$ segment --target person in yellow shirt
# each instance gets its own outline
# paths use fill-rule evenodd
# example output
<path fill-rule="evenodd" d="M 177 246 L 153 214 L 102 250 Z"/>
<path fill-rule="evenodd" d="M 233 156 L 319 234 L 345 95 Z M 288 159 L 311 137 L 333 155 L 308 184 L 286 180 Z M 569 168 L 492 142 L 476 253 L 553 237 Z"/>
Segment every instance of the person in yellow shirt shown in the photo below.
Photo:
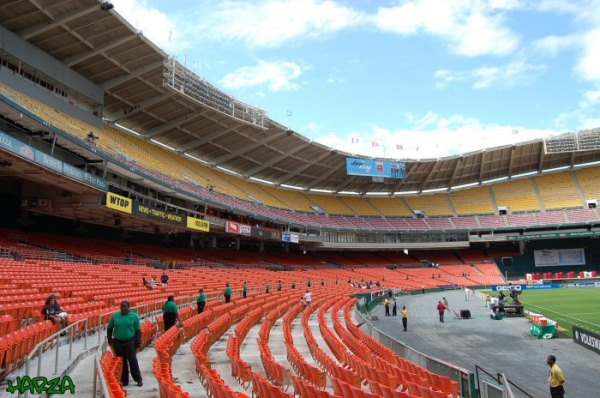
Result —
<path fill-rule="evenodd" d="M 403 328 L 406 333 L 407 330 L 408 311 L 406 307 L 406 305 L 405 307 L 404 305 L 401 311 L 402 322 Z"/>
<path fill-rule="evenodd" d="M 550 387 L 550 393 L 552 398 L 564 398 L 564 394 L 565 392 L 563 384 L 564 384 L 565 380 L 563 372 L 560 367 L 556 363 L 556 357 L 550 354 L 547 358 L 547 363 L 550 367 L 548 382 Z"/>

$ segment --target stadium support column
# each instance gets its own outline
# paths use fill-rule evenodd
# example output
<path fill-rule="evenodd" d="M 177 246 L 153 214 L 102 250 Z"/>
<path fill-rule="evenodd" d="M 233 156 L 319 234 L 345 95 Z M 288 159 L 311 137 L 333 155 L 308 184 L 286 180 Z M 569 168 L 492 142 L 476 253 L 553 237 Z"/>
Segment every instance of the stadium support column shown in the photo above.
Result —
<path fill-rule="evenodd" d="M 210 238 L 210 248 L 212 249 L 216 249 L 217 247 L 217 238 L 218 237 L 214 236 Z"/>
<path fill-rule="evenodd" d="M 241 241 L 239 237 L 238 237 L 236 238 L 235 239 L 235 248 L 236 252 L 239 252 L 240 250 L 240 241 Z"/>
<path fill-rule="evenodd" d="M 259 242 L 259 253 L 264 253 L 264 241 L 261 239 Z"/>
<path fill-rule="evenodd" d="M 519 249 L 520 255 L 523 255 L 525 251 L 525 241 L 521 240 L 520 242 L 519 240 Z"/>
<path fill-rule="evenodd" d="M 290 251 L 290 246 L 289 242 L 285 242 L 284 247 L 284 249 L 285 253 L 289 253 Z"/>

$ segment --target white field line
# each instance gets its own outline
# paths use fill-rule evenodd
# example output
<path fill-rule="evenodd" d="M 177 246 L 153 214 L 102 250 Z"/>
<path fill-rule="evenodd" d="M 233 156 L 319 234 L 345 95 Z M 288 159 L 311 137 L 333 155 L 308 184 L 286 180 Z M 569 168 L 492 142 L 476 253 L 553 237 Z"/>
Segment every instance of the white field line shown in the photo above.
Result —
<path fill-rule="evenodd" d="M 531 307 L 535 307 L 540 309 L 544 311 L 550 312 L 558 315 L 564 318 L 567 318 L 576 320 L 580 322 L 588 325 L 592 325 L 600 328 L 600 324 L 593 323 L 588 321 L 582 320 L 578 318 L 574 317 L 558 312 L 540 306 L 524 303 L 527 305 Z"/>

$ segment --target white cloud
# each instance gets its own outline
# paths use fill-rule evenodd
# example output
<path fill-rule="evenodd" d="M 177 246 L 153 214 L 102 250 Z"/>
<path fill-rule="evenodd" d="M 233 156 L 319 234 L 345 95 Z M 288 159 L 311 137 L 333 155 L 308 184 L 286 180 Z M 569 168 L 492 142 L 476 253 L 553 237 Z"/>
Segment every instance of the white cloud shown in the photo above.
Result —
<path fill-rule="evenodd" d="M 281 1 L 267 0 L 258 2 L 225 1 L 219 3 L 202 22 L 198 25 L 196 30 L 198 34 L 217 41 L 234 40 L 244 41 L 252 46 L 263 47 L 275 47 L 296 38 L 318 38 L 362 23 L 363 14 L 352 9 L 338 4 L 333 1 L 309 0 L 287 0 Z"/>
<path fill-rule="evenodd" d="M 320 143 L 352 153 L 366 156 L 385 157 L 396 159 L 412 159 L 435 158 L 469 152 L 502 145 L 509 145 L 520 142 L 546 137 L 561 132 L 552 130 L 530 129 L 516 125 L 485 124 L 476 119 L 458 114 L 445 117 L 430 111 L 423 115 L 406 114 L 405 118 L 409 127 L 398 129 L 391 129 L 375 125 L 367 132 L 357 132 L 344 135 L 329 133 L 314 139 Z M 372 145 L 377 142 L 377 146 Z"/>
<path fill-rule="evenodd" d="M 225 75 L 221 82 L 225 88 L 235 89 L 239 88 L 261 86 L 266 85 L 268 90 L 273 92 L 297 90 L 300 86 L 297 80 L 307 68 L 290 61 L 279 60 L 272 62 L 259 61 L 257 65 L 241 67 L 234 71 Z"/>
<path fill-rule="evenodd" d="M 580 74 L 583 79 L 597 83 L 600 83 L 600 24 L 597 28 L 589 31 L 582 37 L 582 45 L 583 47 L 582 54 L 577 63 L 575 70 Z"/>
<path fill-rule="evenodd" d="M 505 55 L 511 53 L 517 48 L 519 39 L 504 23 L 504 14 L 497 10 L 509 7 L 510 1 L 488 3 L 482 0 L 458 0 L 448 1 L 426 0 L 412 0 L 395 7 L 379 8 L 374 18 L 374 23 L 376 27 L 383 31 L 404 35 L 415 34 L 421 31 L 431 35 L 441 37 L 449 42 L 451 50 L 458 54 L 467 56 L 492 55 Z"/>
<path fill-rule="evenodd" d="M 600 118 L 598 115 L 600 112 L 600 89 L 594 89 L 583 92 L 583 98 L 578 104 L 577 108 L 566 111 L 558 115 L 554 120 L 554 124 L 560 128 L 570 131 L 576 131 L 593 128 L 600 126 Z"/>
<path fill-rule="evenodd" d="M 121 15 L 135 28 L 140 31 L 155 44 L 166 52 L 174 52 L 186 46 L 185 41 L 187 40 L 178 28 L 178 23 L 168 15 L 153 7 L 145 0 L 112 0 L 115 6 L 115 10 Z"/>
<path fill-rule="evenodd" d="M 435 84 L 437 88 L 444 88 L 452 83 L 459 82 L 466 82 L 470 83 L 472 88 L 477 89 L 484 89 L 502 87 L 508 87 L 521 86 L 529 84 L 545 71 L 546 67 L 543 65 L 535 65 L 529 64 L 523 61 L 514 61 L 504 65 L 491 67 L 483 67 L 465 71 L 438 70 L 433 74 L 436 80 Z"/>
<path fill-rule="evenodd" d="M 578 45 L 580 41 L 579 35 L 573 34 L 562 36 L 551 35 L 544 37 L 533 42 L 533 48 L 539 52 L 546 55 L 554 56 L 563 51 L 569 49 Z"/>

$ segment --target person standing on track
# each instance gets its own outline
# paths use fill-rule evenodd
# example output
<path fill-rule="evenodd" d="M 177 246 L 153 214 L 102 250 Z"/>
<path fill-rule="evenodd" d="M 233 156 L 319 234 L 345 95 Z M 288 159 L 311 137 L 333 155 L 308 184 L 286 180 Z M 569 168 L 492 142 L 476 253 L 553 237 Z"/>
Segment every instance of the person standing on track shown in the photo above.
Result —
<path fill-rule="evenodd" d="M 443 301 L 439 301 L 437 307 L 437 308 L 439 315 L 439 319 L 441 323 L 444 323 L 444 313 L 446 310 L 446 306 L 441 302 Z"/>
<path fill-rule="evenodd" d="M 556 357 L 550 354 L 547 358 L 547 363 L 550 367 L 548 381 L 550 388 L 550 392 L 551 398 L 564 398 L 565 391 L 563 385 L 565 381 L 564 375 L 561 369 L 556 363 Z"/>
<path fill-rule="evenodd" d="M 406 333 L 407 330 L 408 312 L 408 311 L 405 305 L 402 309 L 401 312 L 403 328 Z"/>

